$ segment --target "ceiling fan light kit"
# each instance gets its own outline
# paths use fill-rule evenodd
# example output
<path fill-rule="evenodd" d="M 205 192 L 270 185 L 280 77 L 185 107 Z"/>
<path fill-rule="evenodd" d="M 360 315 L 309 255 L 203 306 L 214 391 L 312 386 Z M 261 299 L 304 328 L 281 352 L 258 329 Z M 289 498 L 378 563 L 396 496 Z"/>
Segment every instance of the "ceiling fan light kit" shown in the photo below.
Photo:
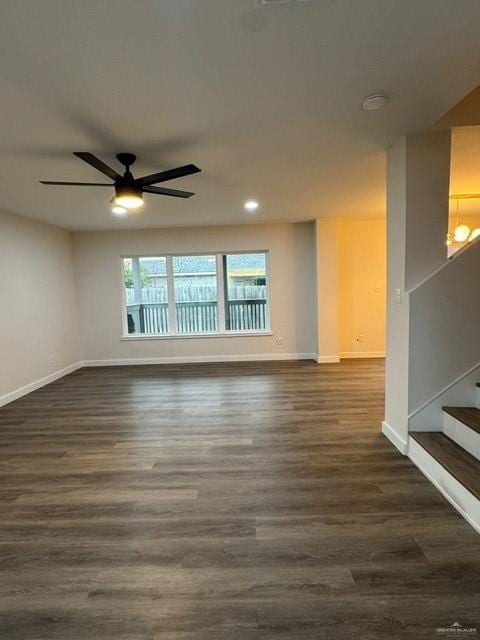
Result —
<path fill-rule="evenodd" d="M 143 194 L 142 189 L 134 184 L 130 185 L 126 184 L 115 185 L 115 192 L 116 194 L 114 200 L 115 204 L 126 209 L 135 209 L 141 207 L 143 204 Z"/>
<path fill-rule="evenodd" d="M 196 165 L 190 164 L 138 178 L 134 177 L 130 170 L 131 165 L 135 163 L 136 157 L 133 153 L 117 153 L 117 159 L 125 168 L 123 175 L 107 165 L 93 154 L 86 152 L 75 152 L 73 154 L 111 179 L 114 183 L 88 183 L 53 181 L 40 181 L 41 184 L 63 186 L 84 186 L 113 187 L 115 191 L 114 202 L 116 206 L 128 209 L 135 209 L 143 206 L 143 194 L 145 193 L 183 198 L 189 198 L 195 193 L 160 187 L 152 186 L 157 184 L 193 174 L 201 171 Z"/>

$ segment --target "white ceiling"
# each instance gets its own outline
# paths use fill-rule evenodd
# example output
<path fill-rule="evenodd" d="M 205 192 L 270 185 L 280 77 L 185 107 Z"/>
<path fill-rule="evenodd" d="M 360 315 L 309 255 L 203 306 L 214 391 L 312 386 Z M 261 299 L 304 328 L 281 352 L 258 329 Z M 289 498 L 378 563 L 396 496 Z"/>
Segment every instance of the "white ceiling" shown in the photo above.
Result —
<path fill-rule="evenodd" d="M 0 91 L 1 101 L 0 208 L 73 229 L 148 227 L 306 220 L 322 216 L 378 217 L 384 214 L 385 147 L 401 132 L 427 128 L 478 83 L 480 63 L 478 36 L 480 4 L 477 0 L 329 0 L 263 6 L 256 0 L 33 0 L 13 1 L 0 3 Z M 131 151 L 138 154 L 137 175 L 192 162 L 204 169 L 202 173 L 164 185 L 197 192 L 189 201 L 148 195 L 143 210 L 121 221 L 110 214 L 106 189 L 48 187 L 37 184 L 38 179 L 56 180 L 103 181 L 101 175 L 71 155 L 73 150 L 92 151 L 113 164 L 116 151 Z M 389 105 L 381 112 L 362 112 L 361 98 L 380 89 L 392 96 Z M 246 198 L 258 198 L 262 207 L 252 216 L 241 207 Z"/>

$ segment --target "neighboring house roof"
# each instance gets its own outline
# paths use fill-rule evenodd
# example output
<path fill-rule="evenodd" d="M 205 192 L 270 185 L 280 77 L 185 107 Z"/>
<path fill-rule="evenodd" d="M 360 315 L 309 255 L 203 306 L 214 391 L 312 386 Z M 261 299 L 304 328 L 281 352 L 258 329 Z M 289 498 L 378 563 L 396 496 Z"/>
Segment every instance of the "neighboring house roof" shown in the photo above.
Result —
<path fill-rule="evenodd" d="M 151 258 L 141 258 L 141 268 L 145 270 L 148 274 L 153 275 L 166 275 L 166 263 L 164 260 L 160 261 L 159 259 Z"/>
<path fill-rule="evenodd" d="M 243 270 L 248 271 L 253 274 L 255 270 L 258 273 L 264 273 L 266 262 L 264 253 L 258 253 L 256 254 L 230 254 L 228 257 L 228 268 L 234 270 Z"/>
<path fill-rule="evenodd" d="M 258 254 L 228 254 L 228 268 L 234 271 L 240 270 L 245 273 L 265 273 L 265 255 L 262 253 Z M 211 260 L 209 256 L 182 256 L 177 258 L 183 276 L 184 275 L 204 275 L 215 274 L 215 260 Z M 154 258 L 142 258 L 141 265 L 151 275 L 165 275 L 165 262 Z"/>

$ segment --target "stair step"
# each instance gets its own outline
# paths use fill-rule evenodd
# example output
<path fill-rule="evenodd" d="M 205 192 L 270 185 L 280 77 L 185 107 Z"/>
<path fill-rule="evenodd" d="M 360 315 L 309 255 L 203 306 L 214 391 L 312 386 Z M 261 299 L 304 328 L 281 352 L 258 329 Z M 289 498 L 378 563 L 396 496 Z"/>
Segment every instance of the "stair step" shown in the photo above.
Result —
<path fill-rule="evenodd" d="M 459 482 L 480 501 L 480 461 L 466 451 L 441 432 L 410 432 L 411 437 L 419 444 L 441 465 Z"/>
<path fill-rule="evenodd" d="M 464 424 L 473 430 L 480 434 L 480 409 L 473 407 L 458 407 L 444 406 L 443 411 Z"/>

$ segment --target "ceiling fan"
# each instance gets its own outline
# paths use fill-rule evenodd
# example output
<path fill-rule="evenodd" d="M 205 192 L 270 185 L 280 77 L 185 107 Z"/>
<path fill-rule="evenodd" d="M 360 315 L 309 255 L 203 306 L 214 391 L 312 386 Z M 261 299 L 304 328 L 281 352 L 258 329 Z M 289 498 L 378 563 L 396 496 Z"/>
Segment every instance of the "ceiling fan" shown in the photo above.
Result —
<path fill-rule="evenodd" d="M 202 171 L 196 165 L 191 164 L 149 175 L 139 178 L 135 178 L 129 169 L 137 158 L 133 153 L 120 153 L 116 156 L 118 160 L 125 168 L 123 175 L 120 174 L 94 155 L 87 152 L 74 152 L 75 155 L 111 179 L 114 183 L 94 183 L 51 181 L 40 181 L 41 184 L 51 185 L 105 187 L 114 187 L 115 191 L 114 202 L 121 207 L 132 209 L 139 207 L 143 204 L 143 193 L 147 193 L 184 198 L 189 198 L 195 193 L 161 187 L 151 186 Z"/>

